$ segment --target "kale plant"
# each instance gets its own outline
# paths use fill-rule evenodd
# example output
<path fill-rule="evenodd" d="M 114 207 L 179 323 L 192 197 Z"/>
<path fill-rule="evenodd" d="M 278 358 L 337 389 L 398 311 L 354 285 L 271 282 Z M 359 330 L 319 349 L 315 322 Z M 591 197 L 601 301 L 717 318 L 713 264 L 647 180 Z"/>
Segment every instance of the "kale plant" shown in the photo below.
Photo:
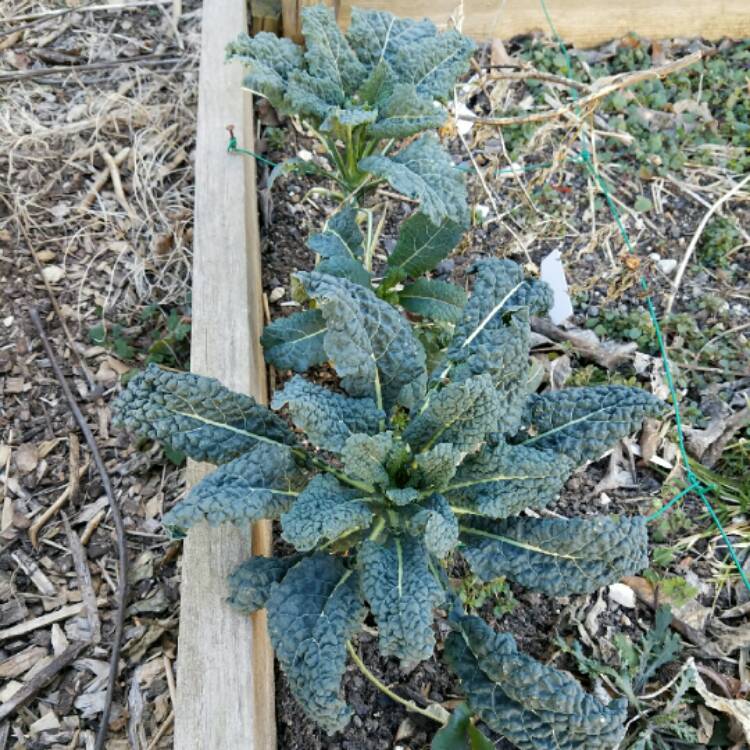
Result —
<path fill-rule="evenodd" d="M 357 210 L 347 205 L 328 219 L 322 232 L 309 236 L 307 246 L 319 259 L 316 271 L 346 279 L 363 288 L 374 291 L 378 296 L 432 323 L 433 327 L 441 331 L 459 322 L 467 297 L 464 289 L 448 282 L 423 277 L 425 273 L 434 269 L 457 245 L 462 235 L 461 227 L 448 219 L 437 227 L 422 213 L 414 214 L 403 222 L 396 245 L 388 257 L 384 276 L 374 285 L 372 272 L 375 241 L 371 221 L 364 237 L 356 220 Z M 265 329 L 262 340 L 267 361 L 278 368 L 303 372 L 328 360 L 324 339 L 327 325 L 322 311 L 319 307 L 294 313 L 274 321 Z M 427 328 L 424 323 L 420 328 L 420 334 Z"/>
<path fill-rule="evenodd" d="M 329 733 L 344 729 L 353 713 L 342 698 L 341 681 L 350 644 L 370 612 L 377 623 L 381 653 L 411 665 L 431 657 L 435 649 L 434 608 L 448 606 L 452 631 L 445 644 L 444 655 L 461 680 L 469 707 L 487 725 L 522 749 L 613 748 L 623 735 L 627 701 L 616 700 L 606 705 L 584 691 L 572 676 L 520 653 L 511 634 L 496 632 L 479 618 L 465 615 L 445 573 L 453 553 L 463 555 L 476 576 L 485 581 L 504 576 L 534 591 L 560 596 L 591 591 L 647 566 L 647 532 L 643 517 L 589 516 L 573 519 L 524 515 L 525 508 L 541 509 L 552 501 L 576 466 L 599 457 L 615 441 L 637 429 L 645 416 L 660 414 L 663 404 L 642 389 L 620 386 L 580 388 L 537 394 L 529 384 L 530 315 L 545 313 L 551 302 L 551 290 L 541 282 L 525 280 L 521 268 L 508 260 L 485 260 L 476 264 L 473 289 L 437 367 L 428 372 L 424 351 L 404 315 L 365 286 L 319 271 L 296 273 L 297 281 L 316 304 L 325 325 L 321 349 L 338 374 L 340 389 L 326 388 L 296 374 L 273 396 L 272 410 L 205 377 L 150 367 L 133 379 L 115 404 L 120 425 L 199 459 L 220 465 L 165 516 L 165 525 L 183 532 L 199 522 L 243 524 L 267 518 L 280 519 L 282 537 L 297 550 L 285 558 L 250 558 L 229 577 L 230 603 L 246 613 L 266 607 L 271 641 L 294 694 L 307 713 Z"/>
<path fill-rule="evenodd" d="M 466 193 L 462 176 L 431 132 L 396 150 L 399 140 L 440 127 L 446 121 L 446 109 L 439 104 L 450 98 L 457 78 L 465 72 L 474 49 L 473 42 L 453 29 L 440 34 L 430 20 L 400 19 L 386 12 L 352 10 L 351 23 L 346 35 L 339 29 L 332 8 L 317 5 L 302 10 L 302 30 L 306 48 L 264 31 L 253 37 L 243 34 L 227 48 L 228 59 L 244 62 L 248 70 L 244 86 L 267 99 L 280 113 L 298 116 L 324 147 L 329 169 L 322 169 L 313 162 L 294 158 L 276 167 L 270 175 L 269 188 L 278 175 L 294 171 L 317 173 L 336 182 L 345 196 L 361 198 L 385 180 L 398 192 L 420 202 L 422 210 L 436 226 L 447 218 L 465 224 L 468 214 Z"/>

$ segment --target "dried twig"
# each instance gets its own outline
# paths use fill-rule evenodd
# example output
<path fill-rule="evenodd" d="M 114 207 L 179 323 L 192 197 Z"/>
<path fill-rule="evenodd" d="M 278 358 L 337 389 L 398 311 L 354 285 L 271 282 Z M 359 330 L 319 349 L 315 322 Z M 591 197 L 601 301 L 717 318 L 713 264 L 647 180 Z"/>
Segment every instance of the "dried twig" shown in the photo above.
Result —
<path fill-rule="evenodd" d="M 118 165 L 115 160 L 103 146 L 99 144 L 98 149 L 106 165 L 109 170 L 109 174 L 117 201 L 127 214 L 131 221 L 137 221 L 137 215 L 130 205 L 125 195 Z"/>
<path fill-rule="evenodd" d="M 65 504 L 69 500 L 74 500 L 78 492 L 79 481 L 90 464 L 87 460 L 82 467 L 80 464 L 80 448 L 77 436 L 73 432 L 69 437 L 69 477 L 67 487 L 54 503 L 45 510 L 29 529 L 29 536 L 32 546 L 36 549 L 38 545 L 38 534 L 43 527 Z"/>
<path fill-rule="evenodd" d="M 491 80 L 503 80 L 516 81 L 537 80 L 588 93 L 591 92 L 591 85 L 580 82 L 563 76 L 532 69 L 513 72 L 501 72 L 489 74 L 488 78 Z"/>
<path fill-rule="evenodd" d="M 136 2 L 122 3 L 93 4 L 86 6 L 78 6 L 56 10 L 45 11 L 16 16 L 11 18 L 3 19 L 2 24 L 26 21 L 30 22 L 23 26 L 16 26 L 6 31 L 0 31 L 0 38 L 4 36 L 31 28 L 60 16 L 76 13 L 105 11 L 110 12 L 120 10 L 126 10 L 155 5 L 169 4 L 173 0 L 137 0 Z"/>
<path fill-rule="evenodd" d="M 89 624 L 90 640 L 94 643 L 99 643 L 101 639 L 101 624 L 98 610 L 96 594 L 94 590 L 90 571 L 87 562 L 85 550 L 78 536 L 72 528 L 66 514 L 63 512 L 63 521 L 69 547 L 73 560 L 85 613 Z"/>
<path fill-rule="evenodd" d="M 709 221 L 722 205 L 742 190 L 742 188 L 750 182 L 750 173 L 742 180 L 734 185 L 734 187 L 715 201 L 704 215 L 695 232 L 679 266 L 675 275 L 674 283 L 665 307 L 665 314 L 670 315 L 673 306 L 683 277 L 687 267 L 701 237 Z"/>
<path fill-rule="evenodd" d="M 18 637 L 32 631 L 79 614 L 83 608 L 83 604 L 76 603 L 45 614 L 31 620 L 26 620 L 8 628 L 0 630 L 0 641 Z"/>
<path fill-rule="evenodd" d="M 697 647 L 699 653 L 708 658 L 725 660 L 726 658 L 719 650 L 705 635 L 675 616 L 673 616 L 670 623 L 671 627 L 682 635 L 688 641 Z M 639 601 L 656 611 L 659 605 L 658 588 L 653 586 L 646 580 L 637 576 L 625 576 L 622 580 L 634 591 Z"/>
<path fill-rule="evenodd" d="M 28 79 L 61 74 L 70 74 L 95 71 L 116 67 L 136 64 L 140 66 L 159 65 L 170 65 L 188 61 L 188 58 L 178 57 L 171 57 L 164 55 L 144 55 L 108 61 L 102 61 L 94 63 L 67 66 L 63 65 L 4 73 L 0 74 L 0 82 L 12 81 L 22 79 Z"/>
<path fill-rule="evenodd" d="M 78 211 L 85 211 L 93 204 L 99 192 L 110 178 L 111 171 L 109 162 L 105 158 L 105 167 L 100 171 L 95 179 L 93 184 L 86 195 L 79 204 Z M 132 149 L 128 145 L 112 157 L 109 157 L 114 163 L 118 167 L 126 160 Z"/>
<path fill-rule="evenodd" d="M 584 114 L 603 98 L 619 90 L 645 81 L 664 77 L 702 60 L 702 52 L 698 51 L 684 57 L 661 66 L 649 69 L 600 79 L 591 85 L 591 93 L 557 109 L 530 113 L 526 115 L 503 117 L 479 117 L 467 115 L 457 115 L 457 119 L 465 120 L 481 124 L 503 127 L 528 123 L 542 122 L 558 118 L 575 116 L 576 109 Z"/>
<path fill-rule="evenodd" d="M 568 342 L 575 353 L 595 362 L 609 370 L 613 369 L 627 360 L 631 359 L 637 349 L 636 342 L 610 346 L 595 342 L 589 332 L 564 330 L 545 319 L 533 317 L 531 321 L 531 330 L 557 342 Z"/>
<path fill-rule="evenodd" d="M 110 662 L 110 669 L 103 713 L 95 744 L 95 750 L 103 750 L 106 739 L 114 688 L 118 674 L 120 650 L 124 626 L 124 616 L 127 597 L 127 572 L 128 562 L 125 531 L 119 507 L 116 502 L 110 478 L 93 434 L 72 393 L 58 362 L 42 323 L 38 310 L 33 306 L 29 314 L 41 340 L 50 363 L 75 419 L 85 438 L 100 476 L 103 488 L 108 501 L 116 532 L 119 557 L 119 575 L 117 601 L 116 625 Z"/>

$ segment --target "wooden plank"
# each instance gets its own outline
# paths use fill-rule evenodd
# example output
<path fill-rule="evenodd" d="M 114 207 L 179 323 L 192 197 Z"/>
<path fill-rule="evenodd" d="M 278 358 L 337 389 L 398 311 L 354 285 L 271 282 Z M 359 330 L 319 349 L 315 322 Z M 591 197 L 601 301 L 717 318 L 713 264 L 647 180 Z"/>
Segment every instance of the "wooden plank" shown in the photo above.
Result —
<path fill-rule="evenodd" d="M 263 31 L 279 34 L 281 33 L 281 25 L 282 11 L 281 0 L 252 0 L 251 6 L 252 18 L 251 29 L 253 35 Z"/>
<path fill-rule="evenodd" d="M 248 25 L 245 0 L 204 0 L 196 149 L 191 370 L 218 378 L 229 387 L 267 401 L 266 373 L 259 341 L 263 319 L 254 160 L 226 154 L 227 125 L 234 124 L 240 143 L 253 145 L 252 97 L 241 91 L 242 66 L 224 64 L 224 46 Z M 178 750 L 268 750 L 276 747 L 272 652 L 263 617 L 248 618 L 235 613 L 226 605 L 228 573 L 251 553 L 268 553 L 272 542 L 269 523 L 252 529 L 196 527 L 189 532 L 183 551 L 174 748 Z M 188 483 L 194 483 L 212 467 L 195 464 L 188 466 Z"/>
<path fill-rule="evenodd" d="M 301 33 L 301 19 L 300 15 L 301 11 L 304 7 L 321 4 L 333 7 L 338 19 L 341 11 L 340 4 L 340 0 L 281 0 L 282 8 L 282 23 L 284 36 L 288 37 L 299 43 L 303 41 Z M 361 7 L 355 1 L 354 6 Z"/>
<path fill-rule="evenodd" d="M 565 41 L 581 47 L 593 46 L 632 32 L 648 38 L 685 37 L 703 37 L 715 40 L 727 36 L 737 39 L 750 37 L 750 0 L 660 0 L 622 0 L 616 4 L 599 0 L 547 0 L 547 8 L 558 32 Z M 428 17 L 441 26 L 446 25 L 459 8 L 463 18 L 462 32 L 479 40 L 494 38 L 506 39 L 535 31 L 550 31 L 539 0 L 466 0 L 462 3 L 452 0 L 341 0 L 339 20 L 343 26 L 348 25 L 352 6 L 365 9 L 387 10 L 397 15 L 416 18 Z"/>

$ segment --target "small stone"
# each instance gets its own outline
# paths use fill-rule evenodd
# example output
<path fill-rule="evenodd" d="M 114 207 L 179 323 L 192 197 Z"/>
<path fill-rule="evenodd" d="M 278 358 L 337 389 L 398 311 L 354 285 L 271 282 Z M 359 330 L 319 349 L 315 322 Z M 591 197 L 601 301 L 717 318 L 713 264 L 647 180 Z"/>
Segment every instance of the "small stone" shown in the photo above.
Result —
<path fill-rule="evenodd" d="M 45 267 L 42 271 L 43 276 L 46 281 L 53 284 L 58 282 L 65 277 L 65 272 L 62 267 L 55 265 L 50 265 Z"/>
<path fill-rule="evenodd" d="M 56 255 L 53 251 L 49 250 L 42 250 L 37 253 L 37 257 L 41 263 L 47 263 L 55 259 Z"/>
<path fill-rule="evenodd" d="M 621 583 L 615 583 L 610 585 L 608 594 L 611 601 L 627 609 L 634 609 L 636 605 L 636 595 L 633 589 L 625 584 Z"/>
<path fill-rule="evenodd" d="M 660 259 L 657 263 L 659 270 L 663 272 L 665 275 L 669 275 L 674 272 L 678 264 L 677 260 L 668 258 L 666 259 Z"/>
<path fill-rule="evenodd" d="M 268 298 L 270 303 L 274 303 L 282 299 L 285 295 L 285 288 L 282 286 L 278 286 L 271 291 Z"/>

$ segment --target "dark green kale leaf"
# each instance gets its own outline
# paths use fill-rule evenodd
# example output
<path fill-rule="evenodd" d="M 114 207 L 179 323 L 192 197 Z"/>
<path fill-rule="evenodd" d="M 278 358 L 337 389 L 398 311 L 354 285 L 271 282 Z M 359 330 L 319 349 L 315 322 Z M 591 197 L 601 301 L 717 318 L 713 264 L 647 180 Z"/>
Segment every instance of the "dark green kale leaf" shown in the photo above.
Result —
<path fill-rule="evenodd" d="M 183 500 L 179 501 L 163 518 L 164 525 L 180 535 L 203 519 L 214 526 L 227 522 L 238 524 L 276 518 L 289 508 L 296 497 L 301 475 L 289 449 L 260 443 L 246 453 L 231 461 L 220 466 L 191 489 Z"/>
<path fill-rule="evenodd" d="M 250 614 L 264 608 L 270 596 L 273 584 L 280 582 L 289 570 L 301 560 L 303 556 L 295 554 L 280 558 L 272 557 L 253 556 L 241 564 L 229 575 L 228 582 L 230 595 L 227 601 L 232 607 L 245 614 Z"/>
<path fill-rule="evenodd" d="M 344 729 L 353 712 L 341 698 L 341 682 L 346 662 L 346 643 L 359 629 L 366 613 L 358 591 L 356 575 L 345 567 L 340 559 L 322 552 L 304 558 L 290 569 L 279 583 L 273 585 L 267 601 L 269 635 L 278 660 L 287 677 L 292 692 L 309 717 L 330 733 Z"/>
<path fill-rule="evenodd" d="M 380 649 L 385 656 L 393 655 L 408 663 L 415 663 L 431 656 L 435 642 L 432 626 L 434 608 L 442 602 L 444 593 L 429 570 L 427 552 L 424 543 L 409 535 L 390 536 L 382 543 L 367 540 L 363 543 L 359 555 L 360 574 L 362 591 L 378 623 Z"/>
<path fill-rule="evenodd" d="M 250 450 L 260 443 L 282 446 L 295 444 L 294 435 L 283 420 L 249 396 L 233 392 L 223 386 L 218 380 L 194 374 L 164 370 L 153 363 L 129 381 L 128 386 L 112 404 L 116 415 L 114 423 L 142 436 L 159 441 L 195 460 L 217 463 L 225 463 Z"/>
<path fill-rule="evenodd" d="M 361 159 L 358 165 L 360 169 L 388 181 L 396 191 L 420 202 L 422 212 L 437 226 L 446 217 L 463 226 L 468 223 L 467 196 L 463 174 L 454 167 L 448 154 L 443 150 L 435 136 L 424 135 L 393 156 L 373 155 Z"/>
<path fill-rule="evenodd" d="M 557 596 L 592 592 L 627 575 L 633 575 L 648 566 L 646 520 L 642 517 L 595 516 L 580 518 L 514 518 L 499 522 L 495 521 L 472 519 L 461 526 L 462 551 L 474 572 L 484 581 L 506 576 L 531 590 Z"/>
<path fill-rule="evenodd" d="M 445 646 L 445 658 L 461 680 L 469 705 L 489 727 L 508 739 L 521 750 L 612 750 L 624 736 L 628 701 L 616 700 L 605 706 L 592 696 L 585 693 L 571 675 L 541 663 L 517 651 L 515 642 L 511 634 L 495 632 L 478 617 L 462 617 L 456 622 L 457 632 L 450 633 Z"/>
<path fill-rule="evenodd" d="M 322 542 L 335 540 L 340 536 L 361 529 L 367 529 L 370 525 L 373 514 L 367 503 L 359 499 L 361 493 L 345 486 L 329 475 L 316 475 L 295 500 L 288 511 L 281 516 L 282 536 L 299 550 L 304 551 L 312 550 Z"/>
<path fill-rule="evenodd" d="M 266 360 L 279 369 L 303 372 L 314 366 L 323 364 L 327 358 L 323 344 L 326 327 L 325 321 L 319 310 L 308 310 L 294 313 L 288 316 L 276 319 L 265 327 L 261 340 Z"/>
<path fill-rule="evenodd" d="M 324 345 L 330 359 L 340 376 L 343 388 L 353 396 L 375 398 L 387 411 L 398 403 L 410 408 L 421 398 L 426 382 L 425 353 L 407 322 L 395 308 L 375 296 L 371 291 L 345 280 L 332 277 L 316 272 L 299 272 L 297 276 L 309 296 L 317 302 L 327 324 Z"/>
<path fill-rule="evenodd" d="M 542 508 L 552 501 L 559 493 L 574 467 L 570 460 L 551 451 L 544 451 L 521 445 L 509 445 L 503 442 L 495 446 L 487 445 L 474 455 L 467 457 L 443 491 L 451 502 L 475 514 L 493 518 L 506 518 L 517 514 L 527 507 Z"/>
<path fill-rule="evenodd" d="M 523 424 L 528 427 L 528 434 L 521 437 L 522 444 L 566 456 L 576 464 L 597 459 L 620 439 L 627 436 L 637 430 L 645 417 L 655 417 L 663 412 L 664 406 L 661 401 L 642 389 L 624 386 L 597 386 L 593 387 L 570 388 L 529 397 L 522 418 Z"/>
<path fill-rule="evenodd" d="M 351 435 L 358 433 L 372 434 L 377 432 L 381 421 L 385 419 L 385 414 L 371 398 L 354 398 L 333 392 L 300 376 L 295 376 L 284 385 L 282 390 L 276 392 L 272 401 L 272 408 L 279 410 L 286 406 L 295 425 L 304 432 L 317 447 L 336 452 L 341 452 L 346 442 Z"/>

